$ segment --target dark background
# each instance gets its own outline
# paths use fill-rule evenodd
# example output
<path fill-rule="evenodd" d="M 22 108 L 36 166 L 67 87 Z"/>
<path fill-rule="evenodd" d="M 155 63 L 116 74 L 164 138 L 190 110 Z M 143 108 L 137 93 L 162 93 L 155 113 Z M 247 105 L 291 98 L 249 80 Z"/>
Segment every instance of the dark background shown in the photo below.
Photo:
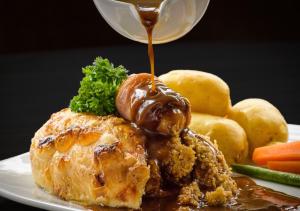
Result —
<path fill-rule="evenodd" d="M 0 134 L 1 139 L 0 160 L 28 151 L 30 144 L 30 140 L 36 130 L 49 118 L 50 114 L 67 106 L 72 96 L 76 94 L 81 76 L 81 67 L 90 64 L 97 55 L 109 58 L 115 64 L 123 64 L 132 73 L 149 71 L 146 45 L 134 42 L 123 37 L 111 29 L 102 18 L 91 0 L 50 0 L 39 1 L 35 0 L 18 1 L 2 0 L 0 3 Z M 267 99 L 279 109 L 289 123 L 300 124 L 300 97 L 299 90 L 300 52 L 299 1 L 295 0 L 280 1 L 276 0 L 212 0 L 205 15 L 198 25 L 186 36 L 174 42 L 162 45 L 155 46 L 156 64 L 156 74 L 159 75 L 173 69 L 198 69 L 216 74 L 225 80 L 231 88 L 231 95 L 233 104 L 245 98 L 256 97 Z M 28 207 L 0 198 L 0 207 L 9 210 L 16 208 L 21 209 L 30 209 Z"/>
<path fill-rule="evenodd" d="M 112 29 L 102 18 L 94 5 L 92 0 L 46 0 L 42 1 L 34 0 L 19 1 L 1 0 L 0 7 L 0 33 L 0 53 L 13 53 L 33 51 L 91 47 L 96 47 L 116 45 L 138 45 L 121 36 Z M 205 15 L 196 28 L 176 43 L 181 42 L 199 41 L 204 42 L 227 41 L 257 42 L 284 41 L 299 41 L 300 36 L 299 17 L 299 1 L 295 0 L 287 0 L 283 1 L 275 0 L 212 0 Z"/>

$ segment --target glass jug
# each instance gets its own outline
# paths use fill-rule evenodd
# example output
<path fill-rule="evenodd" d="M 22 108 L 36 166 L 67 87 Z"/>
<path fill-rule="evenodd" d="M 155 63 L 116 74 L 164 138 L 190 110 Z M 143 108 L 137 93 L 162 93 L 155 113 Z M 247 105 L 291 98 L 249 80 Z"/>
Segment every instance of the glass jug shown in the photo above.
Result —
<path fill-rule="evenodd" d="M 208 0 L 164 0 L 159 7 L 159 18 L 153 32 L 153 43 L 157 44 L 170 42 L 183 36 L 189 32 L 200 20 L 204 14 L 210 1 Z M 103 17 L 114 30 L 126 37 L 133 40 L 144 43 L 148 43 L 147 33 L 144 26 L 142 24 L 138 12 L 133 4 L 115 0 L 94 0 L 95 5 Z"/>

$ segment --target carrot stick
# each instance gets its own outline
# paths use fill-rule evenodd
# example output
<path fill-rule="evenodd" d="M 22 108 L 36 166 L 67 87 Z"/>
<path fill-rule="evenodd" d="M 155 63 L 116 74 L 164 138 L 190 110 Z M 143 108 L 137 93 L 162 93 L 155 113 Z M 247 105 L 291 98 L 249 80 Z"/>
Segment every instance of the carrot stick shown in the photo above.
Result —
<path fill-rule="evenodd" d="M 266 165 L 268 160 L 269 161 L 289 161 L 296 160 L 300 161 L 300 141 L 296 141 L 298 142 L 294 142 L 279 144 L 268 146 L 260 147 L 255 149 L 253 153 L 252 160 L 257 164 L 262 165 Z"/>
<path fill-rule="evenodd" d="M 270 169 L 275 170 L 287 172 L 296 173 L 300 174 L 300 161 L 268 161 L 267 163 L 267 167 Z"/>

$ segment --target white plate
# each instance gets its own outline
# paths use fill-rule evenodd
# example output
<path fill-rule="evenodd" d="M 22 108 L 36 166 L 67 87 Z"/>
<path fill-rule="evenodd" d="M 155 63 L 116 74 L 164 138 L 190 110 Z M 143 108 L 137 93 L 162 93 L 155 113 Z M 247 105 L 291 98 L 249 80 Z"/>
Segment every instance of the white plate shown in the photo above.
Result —
<path fill-rule="evenodd" d="M 64 201 L 43 191 L 43 190 L 37 187 L 34 182 L 31 173 L 31 169 L 29 157 L 29 153 L 25 153 L 5 160 L 0 161 L 0 195 L 9 199 L 25 204 L 32 206 L 49 210 L 64 211 L 78 211 L 87 210 L 83 207 L 78 205 L 71 202 Z M 300 197 L 300 188 L 293 187 L 266 181 L 254 179 L 259 185 L 265 186 L 284 193 L 295 196 Z M 289 125 L 289 140 L 292 141 L 296 140 L 300 140 L 300 125 Z"/>

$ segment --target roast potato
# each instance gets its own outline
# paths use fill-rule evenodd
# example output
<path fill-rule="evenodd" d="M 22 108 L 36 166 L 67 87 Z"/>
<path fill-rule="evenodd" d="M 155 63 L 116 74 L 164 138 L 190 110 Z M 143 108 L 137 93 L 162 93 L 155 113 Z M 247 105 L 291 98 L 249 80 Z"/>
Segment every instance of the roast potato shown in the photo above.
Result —
<path fill-rule="evenodd" d="M 212 141 L 216 140 L 218 146 L 224 155 L 226 160 L 228 164 L 236 163 L 244 161 L 248 154 L 248 144 L 246 134 L 239 124 L 232 120 L 220 117 L 209 115 L 208 114 L 192 113 L 192 118 L 189 127 L 196 132 L 210 137 Z"/>
<path fill-rule="evenodd" d="M 228 112 L 231 106 L 230 93 L 228 85 L 220 78 L 215 75 L 208 73 L 199 71 L 191 70 L 173 70 L 166 74 L 160 76 L 159 79 L 172 89 L 178 92 L 189 100 L 191 104 L 191 108 L 193 112 L 205 113 L 220 116 L 225 116 Z"/>
<path fill-rule="evenodd" d="M 228 117 L 234 120 L 240 124 L 244 129 L 248 138 L 250 153 L 257 147 L 264 146 L 272 142 L 286 142 L 288 139 L 288 131 L 287 124 L 284 118 L 278 109 L 271 104 L 267 101 L 262 99 L 246 99 L 234 105 L 229 113 Z"/>

